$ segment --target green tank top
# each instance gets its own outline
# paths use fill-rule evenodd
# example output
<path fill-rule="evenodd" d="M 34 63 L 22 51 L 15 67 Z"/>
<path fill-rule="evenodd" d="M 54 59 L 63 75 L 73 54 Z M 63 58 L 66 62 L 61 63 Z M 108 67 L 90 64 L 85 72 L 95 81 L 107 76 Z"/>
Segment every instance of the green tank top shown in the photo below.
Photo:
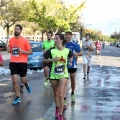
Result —
<path fill-rule="evenodd" d="M 52 62 L 52 66 L 50 72 L 50 79 L 58 79 L 67 77 L 68 78 L 67 62 L 68 55 L 69 53 L 69 49 L 65 48 L 62 50 L 61 51 L 55 48 L 56 49 L 52 49 L 51 52 L 52 58 L 58 57 L 61 59 L 57 62 Z"/>
<path fill-rule="evenodd" d="M 49 50 L 50 48 L 54 47 L 55 42 L 53 41 L 55 40 L 51 40 L 50 42 L 47 40 L 45 40 L 42 45 L 42 48 L 46 50 L 45 51 Z"/>

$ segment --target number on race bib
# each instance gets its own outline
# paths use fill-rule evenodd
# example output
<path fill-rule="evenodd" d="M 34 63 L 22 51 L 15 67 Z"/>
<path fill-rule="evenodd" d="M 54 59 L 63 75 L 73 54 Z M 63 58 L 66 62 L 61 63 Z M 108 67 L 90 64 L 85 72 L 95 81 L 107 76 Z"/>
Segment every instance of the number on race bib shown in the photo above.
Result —
<path fill-rule="evenodd" d="M 12 55 L 17 57 L 18 55 L 19 57 L 19 52 L 18 48 L 12 48 Z"/>
<path fill-rule="evenodd" d="M 65 72 L 65 65 L 63 64 L 58 64 L 60 65 L 57 64 L 54 69 L 54 73 L 57 75 L 63 75 Z"/>

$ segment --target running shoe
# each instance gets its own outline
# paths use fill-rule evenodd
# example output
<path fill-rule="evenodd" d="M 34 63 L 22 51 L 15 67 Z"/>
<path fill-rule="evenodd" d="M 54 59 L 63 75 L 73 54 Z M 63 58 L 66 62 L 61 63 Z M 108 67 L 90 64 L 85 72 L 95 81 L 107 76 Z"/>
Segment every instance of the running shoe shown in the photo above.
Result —
<path fill-rule="evenodd" d="M 29 94 L 32 92 L 32 91 L 29 84 L 28 85 L 26 88 Z"/>
<path fill-rule="evenodd" d="M 71 95 L 72 102 L 76 101 L 75 100 L 75 96 L 76 95 L 72 94 Z"/>
<path fill-rule="evenodd" d="M 55 112 L 55 117 L 59 118 L 59 108 L 57 108 Z"/>
<path fill-rule="evenodd" d="M 50 87 L 51 85 L 50 80 L 49 82 Z"/>
<path fill-rule="evenodd" d="M 20 86 L 20 91 L 23 92 L 24 86 L 22 83 Z"/>
<path fill-rule="evenodd" d="M 44 82 L 44 86 L 47 86 L 49 82 L 49 80 L 47 80 Z"/>
<path fill-rule="evenodd" d="M 86 79 L 86 77 L 85 75 L 83 79 Z"/>
<path fill-rule="evenodd" d="M 67 106 L 67 102 L 68 101 L 64 100 L 64 106 Z"/>
<path fill-rule="evenodd" d="M 62 115 L 60 115 L 58 119 L 59 120 L 64 120 Z"/>
<path fill-rule="evenodd" d="M 15 105 L 19 103 L 20 102 L 20 98 L 18 97 L 16 98 L 14 99 L 16 100 L 13 100 L 12 104 Z"/>
<path fill-rule="evenodd" d="M 67 103 L 65 99 L 64 101 L 64 108 L 63 113 L 67 108 Z"/>

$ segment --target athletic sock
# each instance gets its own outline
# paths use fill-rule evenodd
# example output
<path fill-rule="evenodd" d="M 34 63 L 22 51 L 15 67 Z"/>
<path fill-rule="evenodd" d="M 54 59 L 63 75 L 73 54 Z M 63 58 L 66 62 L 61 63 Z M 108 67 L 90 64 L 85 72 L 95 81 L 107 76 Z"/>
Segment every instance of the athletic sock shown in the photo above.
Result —
<path fill-rule="evenodd" d="M 74 92 L 71 92 L 71 94 L 74 94 Z"/>
<path fill-rule="evenodd" d="M 20 96 L 16 97 L 16 99 L 20 98 L 18 97 Z"/>
<path fill-rule="evenodd" d="M 64 97 L 65 102 L 66 101 L 66 97 Z"/>
<path fill-rule="evenodd" d="M 28 88 L 28 83 L 24 83 L 25 87 Z"/>

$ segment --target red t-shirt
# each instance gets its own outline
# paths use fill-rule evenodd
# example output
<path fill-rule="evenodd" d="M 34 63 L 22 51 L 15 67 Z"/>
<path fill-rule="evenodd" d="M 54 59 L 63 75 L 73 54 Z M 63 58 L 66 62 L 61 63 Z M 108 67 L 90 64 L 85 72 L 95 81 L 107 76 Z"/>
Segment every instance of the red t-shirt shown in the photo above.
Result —
<path fill-rule="evenodd" d="M 96 42 L 95 46 L 96 44 L 96 49 L 100 50 L 101 46 L 101 43 L 100 42 Z"/>
<path fill-rule="evenodd" d="M 0 62 L 3 62 L 3 59 L 0 53 Z"/>
<path fill-rule="evenodd" d="M 25 51 L 29 51 L 31 48 L 31 46 L 27 39 L 26 39 L 23 37 L 18 38 L 18 39 L 15 37 L 11 38 L 9 41 L 9 45 L 11 53 L 11 57 L 10 62 L 16 62 L 27 63 L 28 59 L 28 54 L 23 54 L 19 52 L 18 48 L 20 48 Z"/>

